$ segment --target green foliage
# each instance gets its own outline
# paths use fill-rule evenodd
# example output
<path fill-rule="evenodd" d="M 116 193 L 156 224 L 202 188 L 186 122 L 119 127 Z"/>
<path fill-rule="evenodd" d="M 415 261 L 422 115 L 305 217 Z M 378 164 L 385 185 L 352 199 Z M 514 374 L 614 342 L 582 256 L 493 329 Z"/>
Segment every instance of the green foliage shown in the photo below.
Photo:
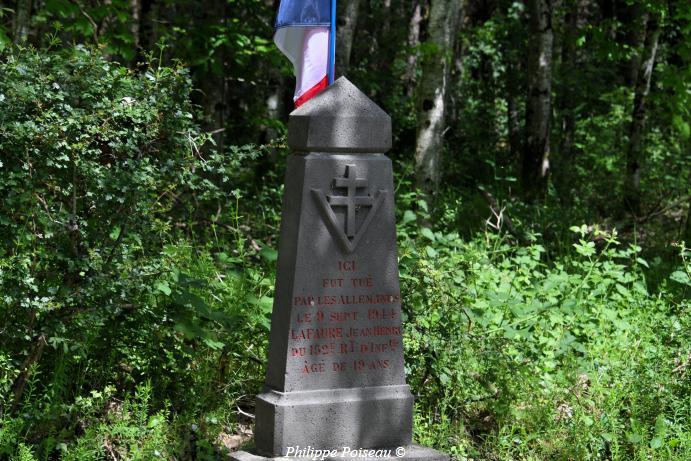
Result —
<path fill-rule="evenodd" d="M 65 455 L 62 459 L 78 461 L 102 459 L 110 457 L 136 460 L 169 459 L 171 455 L 168 451 L 170 431 L 164 409 L 151 415 L 152 386 L 148 383 L 137 386 L 135 395 L 127 397 L 123 402 L 111 402 L 104 418 L 99 411 L 112 395 L 115 389 L 107 387 L 103 392 L 92 391 L 89 398 L 77 398 L 76 405 L 81 408 L 82 417 L 87 428 L 76 444 L 63 447 Z"/>
<path fill-rule="evenodd" d="M 93 40 L 94 44 L 102 44 L 106 53 L 110 55 L 117 54 L 128 60 L 134 59 L 136 53 L 135 42 L 137 38 L 130 33 L 131 9 L 131 3 L 126 0 L 113 0 L 106 2 L 73 2 L 62 0 L 48 0 L 39 4 L 33 20 L 36 26 L 45 25 L 51 25 L 58 28 L 64 33 L 69 33 L 83 41 L 84 39 Z"/>
<path fill-rule="evenodd" d="M 14 11 L 12 9 L 0 6 L 0 53 L 11 43 L 10 35 L 8 29 L 2 24 L 4 18 Z"/>
<path fill-rule="evenodd" d="M 406 331 L 405 341 L 409 379 L 416 395 L 416 438 L 449 451 L 460 459 L 684 459 L 691 455 L 691 441 L 687 428 L 691 407 L 686 397 L 691 391 L 686 370 L 691 344 L 688 297 L 648 294 L 643 271 L 648 267 L 637 246 L 622 247 L 614 233 L 609 234 L 583 226 L 571 228 L 575 234 L 574 252 L 546 265 L 544 247 L 538 244 L 515 248 L 503 237 L 492 234 L 466 242 L 454 234 L 417 227 L 414 212 L 405 210 L 399 233 Z"/>
<path fill-rule="evenodd" d="M 143 317 L 161 317 L 162 313 L 146 307 L 155 293 L 151 283 L 164 270 L 160 254 L 161 240 L 170 225 L 174 203 L 161 194 L 196 186 L 202 179 L 192 173 L 199 135 L 192 123 L 186 96 L 190 84 L 183 70 L 154 67 L 138 75 L 110 63 L 85 48 L 77 47 L 61 53 L 41 54 L 25 49 L 6 56 L 0 76 L 2 149 L 5 154 L 1 173 L 2 209 L 0 213 L 0 239 L 3 243 L 0 258 L 0 282 L 3 311 L 11 316 L 13 327 L 3 336 L 2 345 L 9 350 L 35 351 L 45 343 L 79 361 L 103 332 L 118 326 L 126 311 Z M 89 332 L 83 341 L 74 341 L 77 331 Z"/>
<path fill-rule="evenodd" d="M 276 258 L 273 249 L 243 235 L 239 192 L 232 193 L 234 181 L 247 173 L 243 163 L 263 152 L 250 146 L 234 147 L 224 154 L 205 148 L 207 138 L 193 121 L 193 108 L 189 101 L 190 81 L 184 68 L 167 68 L 154 61 L 137 73 L 105 60 L 99 52 L 79 46 L 54 52 L 38 52 L 29 48 L 7 51 L 0 61 L 0 150 L 4 153 L 0 166 L 0 315 L 3 333 L 0 342 L 0 415 L 3 419 L 0 448 L 2 455 L 46 457 L 65 450 L 77 459 L 102 456 L 108 440 L 129 456 L 149 459 L 151 450 L 165 453 L 186 448 L 171 443 L 175 436 L 167 421 L 167 396 L 180 396 L 172 402 L 182 418 L 196 419 L 201 411 L 230 404 L 242 394 L 225 380 L 259 388 L 260 359 L 229 368 L 229 361 L 249 355 L 262 357 L 267 327 L 273 287 L 262 264 Z M 124 403 L 122 418 L 105 417 L 100 412 L 134 390 L 139 396 Z M 230 227 L 235 248 L 219 251 L 219 232 Z M 143 414 L 161 421 L 149 438 L 137 439 L 136 433 L 151 422 Z M 71 446 L 75 431 L 86 431 L 75 448 Z M 237 340 L 241 337 L 259 338 L 250 342 Z M 39 440 L 32 449 L 25 440 Z"/>

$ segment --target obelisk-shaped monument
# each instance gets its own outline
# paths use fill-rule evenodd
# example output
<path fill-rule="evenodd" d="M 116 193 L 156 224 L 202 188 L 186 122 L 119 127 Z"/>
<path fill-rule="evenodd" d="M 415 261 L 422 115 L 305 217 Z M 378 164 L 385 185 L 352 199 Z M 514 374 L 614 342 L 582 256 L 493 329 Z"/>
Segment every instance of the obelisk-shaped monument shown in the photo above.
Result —
<path fill-rule="evenodd" d="M 397 259 L 393 180 L 391 160 L 384 154 L 391 148 L 391 119 L 387 114 L 343 77 L 292 113 L 289 120 L 288 143 L 292 150 L 286 171 L 275 296 L 272 319 L 265 387 L 256 400 L 255 455 L 239 451 L 233 457 L 243 461 L 303 454 L 300 449 L 326 450 L 393 449 L 391 458 L 445 460 L 447 456 L 433 450 L 411 445 L 413 397 L 405 381 L 401 319 L 401 301 Z"/>

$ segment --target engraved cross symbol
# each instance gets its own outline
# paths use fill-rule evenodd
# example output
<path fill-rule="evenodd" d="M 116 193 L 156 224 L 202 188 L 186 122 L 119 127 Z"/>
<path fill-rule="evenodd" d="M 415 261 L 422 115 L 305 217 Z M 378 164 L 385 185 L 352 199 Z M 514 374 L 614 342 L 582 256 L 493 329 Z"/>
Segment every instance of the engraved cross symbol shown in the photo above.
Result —
<path fill-rule="evenodd" d="M 334 178 L 334 184 L 336 188 L 345 188 L 347 191 L 345 196 L 328 195 L 327 198 L 332 207 L 346 207 L 346 236 L 351 239 L 356 235 L 355 222 L 356 209 L 363 206 L 372 207 L 374 203 L 373 198 L 369 195 L 365 195 L 357 196 L 358 189 L 367 189 L 368 183 L 366 179 L 362 178 L 357 178 L 357 170 L 355 165 L 347 165 L 344 177 Z"/>

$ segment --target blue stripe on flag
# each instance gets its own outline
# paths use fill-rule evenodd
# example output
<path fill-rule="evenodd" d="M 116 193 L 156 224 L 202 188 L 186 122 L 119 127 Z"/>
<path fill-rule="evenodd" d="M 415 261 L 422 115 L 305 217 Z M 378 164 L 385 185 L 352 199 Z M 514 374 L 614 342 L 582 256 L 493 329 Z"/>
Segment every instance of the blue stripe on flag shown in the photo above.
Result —
<path fill-rule="evenodd" d="M 330 0 L 281 0 L 275 26 L 277 29 L 289 26 L 329 26 L 331 21 L 331 9 Z"/>

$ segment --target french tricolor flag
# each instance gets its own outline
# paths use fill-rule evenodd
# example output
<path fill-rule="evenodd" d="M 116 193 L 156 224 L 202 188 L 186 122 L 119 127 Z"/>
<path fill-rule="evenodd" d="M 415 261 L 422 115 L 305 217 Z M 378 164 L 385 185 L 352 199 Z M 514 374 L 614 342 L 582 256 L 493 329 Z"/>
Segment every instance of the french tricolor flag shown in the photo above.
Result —
<path fill-rule="evenodd" d="M 333 82 L 335 46 L 335 0 L 281 0 L 275 27 L 274 41 L 278 47 L 289 59 L 293 65 L 296 78 L 296 85 L 294 101 L 297 108 Z"/>

